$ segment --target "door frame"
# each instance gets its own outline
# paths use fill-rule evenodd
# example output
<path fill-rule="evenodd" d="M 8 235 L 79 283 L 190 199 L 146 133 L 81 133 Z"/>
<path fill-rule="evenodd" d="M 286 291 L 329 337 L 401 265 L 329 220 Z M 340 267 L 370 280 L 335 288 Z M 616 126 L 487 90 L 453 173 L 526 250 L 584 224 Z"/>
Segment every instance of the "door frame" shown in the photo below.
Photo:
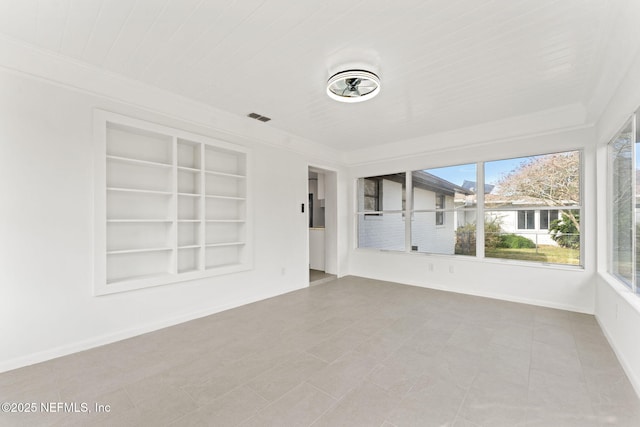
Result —
<path fill-rule="evenodd" d="M 325 273 L 338 275 L 338 202 L 338 190 L 337 185 L 338 179 L 338 170 L 329 167 L 312 164 L 307 164 L 307 189 L 306 193 L 310 194 L 309 181 L 309 172 L 324 173 L 325 191 Z M 306 229 L 306 245 L 307 249 L 306 256 L 306 266 L 309 266 L 309 221 L 310 209 L 307 205 L 307 220 L 305 221 Z"/>

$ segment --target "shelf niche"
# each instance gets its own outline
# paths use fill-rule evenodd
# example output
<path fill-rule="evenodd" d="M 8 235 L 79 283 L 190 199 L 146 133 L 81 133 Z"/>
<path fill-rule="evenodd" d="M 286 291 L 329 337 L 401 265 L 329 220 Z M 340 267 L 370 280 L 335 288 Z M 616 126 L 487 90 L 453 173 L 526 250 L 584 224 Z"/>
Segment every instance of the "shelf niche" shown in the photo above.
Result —
<path fill-rule="evenodd" d="M 176 129 L 96 109 L 94 127 L 96 150 L 95 218 L 96 230 L 94 294 L 101 295 L 231 273 L 251 269 L 248 172 L 249 150 L 243 147 Z"/>

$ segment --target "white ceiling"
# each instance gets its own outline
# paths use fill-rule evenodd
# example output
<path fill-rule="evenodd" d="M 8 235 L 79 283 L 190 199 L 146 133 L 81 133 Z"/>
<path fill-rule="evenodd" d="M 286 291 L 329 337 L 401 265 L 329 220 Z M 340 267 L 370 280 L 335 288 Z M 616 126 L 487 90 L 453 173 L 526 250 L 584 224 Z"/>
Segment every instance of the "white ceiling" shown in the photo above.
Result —
<path fill-rule="evenodd" d="M 0 0 L 0 32 L 10 38 L 174 92 L 243 117 L 252 111 L 273 118 L 267 125 L 342 150 L 349 151 L 575 104 L 588 106 L 601 77 L 603 57 L 626 0 L 363 0 L 357 1 L 305 0 Z M 368 66 L 382 77 L 382 91 L 376 99 L 358 104 L 341 104 L 325 96 L 325 80 L 342 66 Z"/>

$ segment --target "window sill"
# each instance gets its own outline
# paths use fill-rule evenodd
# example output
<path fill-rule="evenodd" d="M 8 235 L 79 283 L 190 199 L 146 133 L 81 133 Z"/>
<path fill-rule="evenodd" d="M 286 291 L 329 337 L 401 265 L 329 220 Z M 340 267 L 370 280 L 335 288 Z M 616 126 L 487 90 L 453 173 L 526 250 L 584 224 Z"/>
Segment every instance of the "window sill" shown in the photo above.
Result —
<path fill-rule="evenodd" d="M 443 254 L 413 251 L 408 252 L 402 250 L 371 248 L 354 248 L 354 252 L 373 253 L 380 253 L 402 255 L 415 256 L 432 257 L 439 258 L 451 261 L 467 261 L 471 262 L 524 267 L 533 268 L 541 268 L 561 270 L 565 271 L 584 272 L 586 268 L 582 265 L 569 265 L 545 263 L 496 258 L 487 258 L 489 257 L 480 258 L 474 255 L 461 255 Z"/>

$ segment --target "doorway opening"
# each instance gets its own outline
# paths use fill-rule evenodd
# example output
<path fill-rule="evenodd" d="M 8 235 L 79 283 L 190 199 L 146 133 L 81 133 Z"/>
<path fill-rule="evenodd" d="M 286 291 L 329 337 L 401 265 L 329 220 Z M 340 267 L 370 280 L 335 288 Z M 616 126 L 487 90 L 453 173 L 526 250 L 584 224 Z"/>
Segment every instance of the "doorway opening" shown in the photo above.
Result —
<path fill-rule="evenodd" d="M 337 274 L 337 181 L 336 172 L 310 166 L 308 172 L 308 226 L 308 249 L 309 271 L 309 285 L 315 285 L 325 283 L 335 279 Z"/>

